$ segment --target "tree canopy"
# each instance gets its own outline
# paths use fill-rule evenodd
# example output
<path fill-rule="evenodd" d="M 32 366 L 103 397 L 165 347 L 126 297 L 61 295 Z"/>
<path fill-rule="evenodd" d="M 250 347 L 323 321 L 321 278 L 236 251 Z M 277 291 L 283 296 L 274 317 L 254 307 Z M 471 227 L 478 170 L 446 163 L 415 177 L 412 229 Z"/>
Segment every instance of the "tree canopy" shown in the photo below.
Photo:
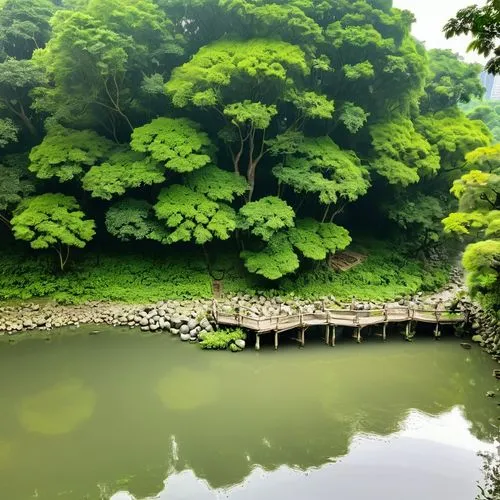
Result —
<path fill-rule="evenodd" d="M 22 201 L 15 210 L 11 222 L 14 234 L 19 239 L 29 242 L 31 247 L 35 249 L 41 249 L 54 248 L 59 256 L 61 270 L 63 271 L 69 257 L 70 247 L 83 248 L 93 237 L 95 233 L 95 224 L 93 220 L 85 218 L 85 214 L 81 211 L 78 203 L 75 198 L 59 194 L 47 193 L 41 195 L 27 198 Z"/>
<path fill-rule="evenodd" d="M 31 0 L 5 0 L 0 6 L 0 219 L 8 236 L 31 242 L 38 237 L 20 228 L 20 213 L 73 214 L 51 218 L 52 233 L 66 234 L 69 219 L 80 230 L 79 244 L 66 238 L 49 245 L 59 248 L 64 263 L 66 246 L 80 246 L 92 232 L 96 246 L 109 248 L 118 241 L 144 249 L 170 245 L 177 249 L 200 246 L 205 253 L 225 251 L 240 255 L 248 271 L 272 281 L 312 265 L 326 265 L 327 257 L 383 227 L 386 239 L 416 243 L 423 249 L 447 244 L 440 221 L 448 213 L 458 213 L 449 227 L 479 230 L 489 239 L 496 226 L 485 206 L 493 193 L 482 190 L 481 206 L 463 208 L 478 190 L 470 186 L 469 172 L 494 175 L 495 108 L 477 104 L 482 92 L 478 66 L 466 63 L 448 50 L 428 50 L 411 35 L 412 13 L 394 7 L 390 0 L 325 1 L 239 0 Z M 459 202 L 449 190 L 455 181 L 454 194 L 466 183 L 467 187 Z"/>

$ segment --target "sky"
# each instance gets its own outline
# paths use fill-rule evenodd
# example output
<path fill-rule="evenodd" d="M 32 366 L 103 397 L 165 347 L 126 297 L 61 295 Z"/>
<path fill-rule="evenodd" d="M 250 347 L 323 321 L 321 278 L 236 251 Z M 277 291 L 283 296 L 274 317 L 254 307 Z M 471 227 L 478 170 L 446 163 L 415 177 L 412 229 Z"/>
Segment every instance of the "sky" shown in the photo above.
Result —
<path fill-rule="evenodd" d="M 484 0 L 393 0 L 394 7 L 410 10 L 415 14 L 417 21 L 413 26 L 412 33 L 418 39 L 425 42 L 426 48 L 441 48 L 450 49 L 460 54 L 469 62 L 475 62 L 484 63 L 485 59 L 472 52 L 467 53 L 467 48 L 470 38 L 464 36 L 447 40 L 445 39 L 442 29 L 446 22 L 455 15 L 457 11 L 474 3 L 481 5 L 485 4 Z"/>

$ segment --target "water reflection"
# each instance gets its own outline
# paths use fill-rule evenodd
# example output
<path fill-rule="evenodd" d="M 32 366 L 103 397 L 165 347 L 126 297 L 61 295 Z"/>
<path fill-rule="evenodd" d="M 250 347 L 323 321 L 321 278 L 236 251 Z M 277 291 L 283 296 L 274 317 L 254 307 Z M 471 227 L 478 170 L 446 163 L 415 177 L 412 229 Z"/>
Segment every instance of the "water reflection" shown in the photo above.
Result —
<path fill-rule="evenodd" d="M 438 490 L 452 481 L 457 495 L 443 494 L 440 498 L 473 499 L 481 464 L 475 453 L 494 439 L 497 402 L 485 399 L 485 392 L 494 388 L 490 360 L 476 349 L 464 351 L 455 343 L 427 341 L 378 343 L 329 349 L 319 344 L 303 350 L 290 349 L 233 355 L 226 353 L 206 353 L 165 336 L 146 337 L 117 331 L 109 335 L 60 337 L 49 344 L 33 341 L 0 346 L 0 403 L 4 425 L 0 433 L 0 498 L 74 499 L 169 498 L 212 498 L 226 494 L 231 498 L 276 498 L 278 490 L 290 498 L 321 498 L 321 491 L 344 498 L 417 499 L 438 497 L 423 486 Z M 54 428 L 66 432 L 28 431 L 18 411 L 26 407 L 37 414 L 36 422 L 47 422 L 48 400 L 55 402 Z M 82 395 L 72 414 L 64 409 L 75 393 Z M 381 495 L 365 495 L 367 487 Z M 21 375 L 13 379 L 8 375 L 16 371 Z"/>

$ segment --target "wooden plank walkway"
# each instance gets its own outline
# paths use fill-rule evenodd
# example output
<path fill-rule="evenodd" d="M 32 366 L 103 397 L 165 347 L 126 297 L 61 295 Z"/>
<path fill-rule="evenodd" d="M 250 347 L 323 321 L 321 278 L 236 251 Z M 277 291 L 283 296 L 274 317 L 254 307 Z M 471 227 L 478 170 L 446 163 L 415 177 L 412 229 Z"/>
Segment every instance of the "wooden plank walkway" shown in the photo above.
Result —
<path fill-rule="evenodd" d="M 323 312 L 305 313 L 300 312 L 295 314 L 263 317 L 248 314 L 219 312 L 215 303 L 213 313 L 218 325 L 238 327 L 252 331 L 256 333 L 256 349 L 260 349 L 260 335 L 275 332 L 275 348 L 278 348 L 278 335 L 283 332 L 298 329 L 300 333 L 299 342 L 304 346 L 304 335 L 307 328 L 314 326 L 326 326 L 326 344 L 335 345 L 335 327 L 350 327 L 355 329 L 357 341 L 361 343 L 361 335 L 362 329 L 368 326 L 383 325 L 382 337 L 385 341 L 387 325 L 391 323 L 406 323 L 406 336 L 409 337 L 412 322 L 429 323 L 436 325 L 434 335 L 439 338 L 440 333 L 439 326 L 467 322 L 466 313 L 449 310 L 417 308 L 411 307 L 387 307 L 362 311 L 325 309 Z"/>

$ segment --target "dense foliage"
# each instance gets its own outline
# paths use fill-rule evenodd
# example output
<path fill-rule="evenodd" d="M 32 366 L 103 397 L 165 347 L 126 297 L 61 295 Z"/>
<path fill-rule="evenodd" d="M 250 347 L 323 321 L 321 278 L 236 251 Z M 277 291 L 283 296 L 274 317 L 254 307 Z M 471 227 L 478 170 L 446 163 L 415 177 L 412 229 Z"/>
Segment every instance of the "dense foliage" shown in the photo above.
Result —
<path fill-rule="evenodd" d="M 463 264 L 468 273 L 468 285 L 472 294 L 479 297 L 485 306 L 496 310 L 500 310 L 500 143 L 493 147 L 478 148 L 467 155 L 466 159 L 470 170 L 459 179 L 454 182 L 452 192 L 459 201 L 459 211 L 451 214 L 443 221 L 446 232 L 458 234 L 472 242 L 467 246 L 463 258 Z"/>
<path fill-rule="evenodd" d="M 449 20 L 445 27 L 446 36 L 449 38 L 453 36 L 464 34 L 472 34 L 473 40 L 470 44 L 469 49 L 487 57 L 491 57 L 487 63 L 486 68 L 490 73 L 500 73 L 500 46 L 498 42 L 500 38 L 500 5 L 498 0 L 487 0 L 485 6 L 472 5 L 460 10 L 457 14 L 455 18 Z"/>
<path fill-rule="evenodd" d="M 327 280 L 334 274 L 321 265 L 329 255 L 358 243 L 356 235 L 378 228 L 393 244 L 422 256 L 445 241 L 440 219 L 457 208 L 449 189 L 470 167 L 469 152 L 491 146 L 492 135 L 479 114 L 468 117 L 458 108 L 482 94 L 477 65 L 466 64 L 448 50 L 427 50 L 411 36 L 412 13 L 394 8 L 390 0 L 284 2 L 280 0 L 111 0 L 33 1 L 6 0 L 0 8 L 0 176 L 0 221 L 4 223 L 2 242 L 16 237 L 35 248 L 56 250 L 61 269 L 68 268 L 69 248 L 109 249 L 124 244 L 138 252 L 171 247 L 164 255 L 200 248 L 211 275 L 221 247 L 225 256 L 238 255 L 248 272 L 271 281 L 286 277 L 279 285 L 287 289 L 291 280 L 307 280 L 299 269 L 313 269 Z"/>

